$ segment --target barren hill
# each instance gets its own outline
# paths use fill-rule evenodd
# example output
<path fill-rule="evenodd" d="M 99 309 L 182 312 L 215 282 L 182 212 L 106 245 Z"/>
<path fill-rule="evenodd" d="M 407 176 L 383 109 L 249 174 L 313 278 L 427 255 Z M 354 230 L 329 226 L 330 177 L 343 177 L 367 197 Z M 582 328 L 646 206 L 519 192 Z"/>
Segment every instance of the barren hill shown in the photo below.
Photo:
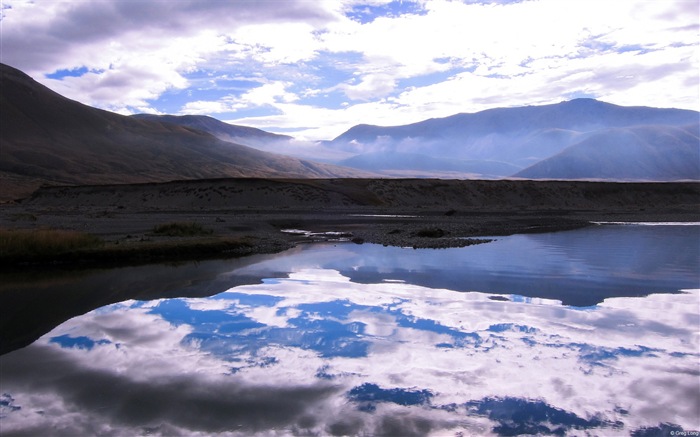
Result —
<path fill-rule="evenodd" d="M 196 129 L 150 120 L 141 120 L 90 107 L 64 97 L 52 91 L 18 70 L 0 63 L 0 182 L 2 186 L 0 201 L 27 195 L 43 183 L 56 183 L 73 185 L 107 183 L 128 183 L 223 177 L 357 177 L 369 173 L 265 152 L 248 147 L 220 140 L 212 135 Z"/>
<path fill-rule="evenodd" d="M 184 115 L 182 116 L 170 115 L 137 114 L 132 116 L 137 119 L 164 122 L 192 128 L 206 132 L 211 134 L 222 140 L 245 145 L 256 148 L 261 145 L 265 145 L 274 142 L 284 142 L 292 139 L 291 136 L 275 134 L 251 127 L 229 124 L 208 116 L 196 115 Z"/>

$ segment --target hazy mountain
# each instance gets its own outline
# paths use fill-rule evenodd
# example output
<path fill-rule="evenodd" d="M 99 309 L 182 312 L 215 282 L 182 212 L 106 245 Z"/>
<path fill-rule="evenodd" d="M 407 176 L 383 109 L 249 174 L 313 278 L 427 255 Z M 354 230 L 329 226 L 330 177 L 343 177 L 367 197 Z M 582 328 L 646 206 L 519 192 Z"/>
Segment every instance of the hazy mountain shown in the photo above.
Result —
<path fill-rule="evenodd" d="M 0 64 L 1 81 L 0 94 L 0 182 L 2 186 L 1 198 L 6 199 L 28 194 L 42 183 L 80 184 L 142 182 L 221 177 L 357 177 L 368 174 L 353 170 L 260 151 L 249 147 L 223 141 L 208 133 L 193 128 L 167 123 L 124 116 L 90 107 L 64 97 L 48 89 L 17 69 Z"/>
<path fill-rule="evenodd" d="M 627 180 L 667 180 L 700 179 L 700 123 L 690 126 L 682 127 L 660 126 L 643 126 L 607 129 L 599 131 L 580 142 L 568 147 L 561 152 L 518 173 L 514 176 L 533 179 L 545 178 L 556 179 L 604 179 Z"/>
<path fill-rule="evenodd" d="M 131 117 L 146 120 L 153 120 L 193 128 L 207 132 L 222 140 L 244 145 L 268 152 L 277 153 L 302 159 L 337 164 L 343 159 L 353 154 L 324 146 L 326 142 L 300 141 L 290 136 L 271 133 L 257 128 L 230 124 L 208 116 L 188 115 L 183 116 L 165 115 L 138 114 Z"/>
<path fill-rule="evenodd" d="M 498 108 L 470 114 L 465 113 L 443 118 L 431 119 L 408 125 L 386 127 L 367 125 L 357 125 L 327 144 L 327 146 L 360 154 L 383 152 L 416 153 L 438 158 L 476 162 L 498 162 L 510 164 L 523 169 L 563 151 L 568 147 L 595 136 L 597 141 L 603 141 L 602 136 L 612 133 L 611 128 L 626 128 L 636 126 L 681 126 L 697 123 L 700 115 L 697 111 L 643 107 L 623 107 L 591 99 L 577 99 L 557 104 L 511 108 Z M 486 175 L 493 173 L 488 166 L 471 168 L 474 172 Z M 668 179 L 673 174 L 686 172 L 679 169 L 670 171 L 663 179 Z M 568 177 L 565 172 L 559 172 L 560 177 Z M 640 157 L 643 161 L 649 157 Z M 640 148 L 640 152 L 648 149 Z"/>
<path fill-rule="evenodd" d="M 409 177 L 428 174 L 432 176 L 447 176 L 467 178 L 477 176 L 494 178 L 509 175 L 522 169 L 514 165 L 502 162 L 481 160 L 464 160 L 435 157 L 422 154 L 390 151 L 381 151 L 357 155 L 338 162 L 340 165 L 364 170 L 388 173 L 394 176 L 402 176 Z"/>
<path fill-rule="evenodd" d="M 500 135 L 508 137 L 518 134 L 520 136 L 543 130 L 560 129 L 581 132 L 587 132 L 604 128 L 654 124 L 663 125 L 685 125 L 697 122 L 699 112 L 687 110 L 643 107 L 623 107 L 591 99 L 575 99 L 557 104 L 508 108 L 496 108 L 474 113 L 463 113 L 443 118 L 430 119 L 413 124 L 387 127 L 367 125 L 357 125 L 333 140 L 332 143 L 340 146 L 352 143 L 370 144 L 385 139 L 400 141 L 415 138 L 442 140 L 461 139 L 463 140 L 487 136 Z"/>
<path fill-rule="evenodd" d="M 192 115 L 177 116 L 172 115 L 135 114 L 132 117 L 137 119 L 164 122 L 182 126 L 194 128 L 211 134 L 222 140 L 239 144 L 255 147 L 266 145 L 275 142 L 285 142 L 293 139 L 290 136 L 271 133 L 266 131 L 251 127 L 229 124 L 208 116 Z"/>

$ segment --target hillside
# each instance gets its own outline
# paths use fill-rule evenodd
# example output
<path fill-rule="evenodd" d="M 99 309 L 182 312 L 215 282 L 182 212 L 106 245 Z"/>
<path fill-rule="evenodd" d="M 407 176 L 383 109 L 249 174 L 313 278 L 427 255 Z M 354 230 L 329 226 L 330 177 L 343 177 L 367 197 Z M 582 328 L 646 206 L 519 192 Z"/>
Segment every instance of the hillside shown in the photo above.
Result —
<path fill-rule="evenodd" d="M 326 145 L 337 149 L 351 151 L 361 156 L 381 152 L 416 153 L 438 158 L 483 162 L 482 166 L 471 167 L 472 172 L 494 177 L 493 168 L 488 165 L 494 162 L 506 163 L 519 169 L 514 172 L 502 172 L 494 176 L 511 176 L 543 160 L 564 151 L 568 147 L 595 136 L 597 142 L 608 144 L 614 142 L 613 138 L 605 139 L 605 135 L 614 135 L 613 128 L 628 128 L 640 126 L 668 126 L 679 127 L 697 123 L 700 115 L 697 111 L 643 107 L 623 107 L 591 99 L 577 99 L 557 104 L 511 108 L 497 108 L 470 114 L 465 113 L 443 118 L 431 119 L 407 125 L 387 127 L 364 125 L 355 126 Z M 674 179 L 676 174 L 685 174 L 687 170 L 665 167 L 661 168 L 650 168 L 648 173 L 637 175 L 641 179 Z M 652 161 L 658 154 L 627 157 L 640 160 L 639 167 L 646 166 L 642 162 Z M 577 178 L 575 174 L 568 174 L 564 167 L 555 172 L 562 178 Z M 578 157 L 594 164 L 603 156 L 584 156 Z M 595 174 L 589 177 L 610 177 L 615 179 L 615 175 Z M 637 147 L 640 153 L 646 151 L 645 147 Z M 673 157 L 666 157 L 664 161 L 674 161 Z M 382 170 L 389 167 L 381 168 L 375 166 L 372 170 Z"/>
<path fill-rule="evenodd" d="M 63 97 L 35 81 L 17 69 L 0 64 L 1 83 L 0 92 L 0 182 L 2 186 L 0 201 L 26 196 L 43 183 L 75 184 L 130 183 L 218 177 L 358 177 L 369 173 L 279 155 L 224 141 L 200 130 L 157 121 L 141 120 L 93 108 Z"/>
<path fill-rule="evenodd" d="M 515 176 L 532 179 L 584 179 L 653 180 L 662 181 L 669 180 L 700 179 L 700 124 L 685 127 L 647 126 L 608 129 L 592 135 L 584 140 L 569 147 L 552 157 L 544 160 L 516 174 Z"/>
<path fill-rule="evenodd" d="M 192 128 L 206 132 L 211 134 L 222 140 L 257 148 L 275 142 L 286 142 L 293 138 L 289 136 L 276 134 L 267 132 L 256 128 L 229 124 L 208 116 L 192 115 L 177 116 L 172 115 L 137 114 L 130 117 L 142 120 L 155 121 L 168 123 Z"/>

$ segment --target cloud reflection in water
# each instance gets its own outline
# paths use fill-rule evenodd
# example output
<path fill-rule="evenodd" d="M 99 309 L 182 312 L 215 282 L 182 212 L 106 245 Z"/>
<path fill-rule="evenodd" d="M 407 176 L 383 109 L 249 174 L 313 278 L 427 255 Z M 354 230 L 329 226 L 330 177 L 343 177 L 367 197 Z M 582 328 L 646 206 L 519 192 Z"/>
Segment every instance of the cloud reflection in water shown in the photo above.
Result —
<path fill-rule="evenodd" d="M 616 229 L 606 226 L 565 233 L 512 236 L 493 243 L 458 250 L 418 251 L 369 245 L 308 245 L 241 265 L 217 280 L 267 277 L 261 284 L 241 286 L 211 297 L 132 301 L 106 306 L 66 322 L 30 346 L 1 357 L 0 423 L 3 435 L 169 435 L 357 435 L 464 435 L 565 434 L 643 435 L 700 428 L 700 316 L 697 311 L 700 291 L 639 297 L 652 292 L 675 292 L 680 288 L 698 288 L 698 228 L 659 227 L 650 233 L 639 227 Z M 468 290 L 510 294 L 492 296 Z"/>
<path fill-rule="evenodd" d="M 511 435 L 524 432 L 559 434 L 582 430 L 608 435 L 628 435 L 633 431 L 667 426 L 700 429 L 698 384 L 700 335 L 699 291 L 634 298 L 611 298 L 591 308 L 566 307 L 555 301 L 531 297 L 520 302 L 492 300 L 482 293 L 463 293 L 393 282 L 360 285 L 332 268 L 306 268 L 262 284 L 237 287 L 207 299 L 170 299 L 147 302 L 129 301 L 105 307 L 66 322 L 31 346 L 0 357 L 2 368 L 2 433 L 69 435 L 101 434 L 134 435 L 145 433 L 166 435 L 231 434 L 406 435 L 447 434 Z"/>
<path fill-rule="evenodd" d="M 437 250 L 417 250 L 375 245 L 327 245 L 301 246 L 294 250 L 294 256 L 273 257 L 238 269 L 235 274 L 276 278 L 279 272 L 289 272 L 305 268 L 320 268 L 336 270 L 354 282 L 369 284 L 384 282 L 405 282 L 431 288 L 513 294 L 559 300 L 566 305 L 593 306 L 607 298 L 618 296 L 641 296 L 651 293 L 668 293 L 683 288 L 700 288 L 698 269 L 700 265 L 700 226 L 595 226 L 574 231 L 498 237 L 496 242 L 468 247 Z"/>

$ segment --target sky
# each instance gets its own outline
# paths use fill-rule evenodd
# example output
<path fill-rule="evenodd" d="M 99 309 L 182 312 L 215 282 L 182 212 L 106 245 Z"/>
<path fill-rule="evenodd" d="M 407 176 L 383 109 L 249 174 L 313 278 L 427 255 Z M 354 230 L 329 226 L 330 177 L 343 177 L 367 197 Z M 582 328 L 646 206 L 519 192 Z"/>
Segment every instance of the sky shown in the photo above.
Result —
<path fill-rule="evenodd" d="M 0 0 L 0 61 L 21 70 L 58 93 L 85 104 L 123 114 L 143 113 L 208 115 L 229 123 L 250 126 L 311 141 L 334 138 L 356 124 L 400 125 L 462 112 L 476 112 L 490 108 L 548 104 L 585 96 L 615 104 L 700 109 L 700 2 L 696 0 L 393 0 L 33 0 Z"/>

